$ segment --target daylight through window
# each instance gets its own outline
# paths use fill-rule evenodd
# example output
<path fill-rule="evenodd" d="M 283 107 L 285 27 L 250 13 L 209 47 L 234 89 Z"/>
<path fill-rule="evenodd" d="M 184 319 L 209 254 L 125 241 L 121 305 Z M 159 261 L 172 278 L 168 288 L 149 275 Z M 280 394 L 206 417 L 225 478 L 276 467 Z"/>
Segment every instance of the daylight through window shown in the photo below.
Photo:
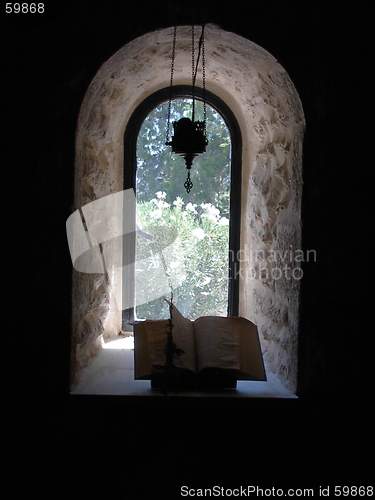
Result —
<path fill-rule="evenodd" d="M 206 152 L 194 160 L 191 175 L 193 187 L 188 195 L 184 187 L 186 172 L 184 159 L 172 153 L 169 147 L 165 146 L 165 132 L 168 101 L 158 105 L 146 116 L 139 130 L 136 147 L 136 175 L 135 179 L 137 222 L 135 282 L 135 292 L 137 296 L 137 276 L 147 276 L 149 270 L 143 267 L 153 265 L 151 260 L 142 260 L 139 256 L 150 246 L 155 253 L 161 252 L 167 238 L 174 238 L 176 255 L 165 264 L 164 269 L 169 278 L 178 278 L 179 285 L 173 289 L 174 302 L 183 315 L 191 319 L 206 315 L 228 315 L 229 273 L 231 166 L 231 136 L 223 117 L 212 107 L 207 104 L 207 134 L 209 143 Z M 168 306 L 163 297 L 136 306 L 133 319 L 161 319 L 169 316 Z M 171 122 L 185 116 L 191 117 L 191 98 L 177 98 L 172 101 Z M 203 105 L 201 101 L 196 101 L 196 119 L 203 119 Z M 151 280 L 146 286 L 150 288 L 158 285 Z"/>

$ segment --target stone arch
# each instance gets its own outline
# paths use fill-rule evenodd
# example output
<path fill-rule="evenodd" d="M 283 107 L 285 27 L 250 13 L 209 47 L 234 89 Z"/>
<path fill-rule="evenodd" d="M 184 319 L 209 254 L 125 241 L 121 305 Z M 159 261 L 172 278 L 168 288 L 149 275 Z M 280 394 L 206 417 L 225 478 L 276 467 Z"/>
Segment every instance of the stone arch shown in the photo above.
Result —
<path fill-rule="evenodd" d="M 286 251 L 300 249 L 301 240 L 302 145 L 305 121 L 302 106 L 296 90 L 287 73 L 271 54 L 247 39 L 213 25 L 207 25 L 206 31 L 207 89 L 223 100 L 233 112 L 239 124 L 242 136 L 241 255 L 246 261 L 240 281 L 240 313 L 258 325 L 267 370 L 275 374 L 290 390 L 295 391 L 297 379 L 297 356 L 299 280 L 275 279 L 271 276 L 268 257 L 273 252 L 281 265 Z M 79 208 L 92 201 L 123 189 L 123 137 L 126 125 L 134 110 L 146 97 L 169 84 L 171 47 L 173 27 L 142 35 L 124 46 L 102 65 L 88 88 L 81 107 L 76 133 L 75 206 Z M 102 340 L 117 334 L 121 327 L 121 311 L 120 302 L 121 273 L 113 271 L 107 277 L 101 274 L 85 274 L 74 271 L 73 284 L 73 321 L 72 366 L 75 375 L 99 349 Z M 191 84 L 191 27 L 180 26 L 178 30 L 175 67 L 175 84 L 186 85 Z M 120 252 L 119 247 L 107 251 Z"/>

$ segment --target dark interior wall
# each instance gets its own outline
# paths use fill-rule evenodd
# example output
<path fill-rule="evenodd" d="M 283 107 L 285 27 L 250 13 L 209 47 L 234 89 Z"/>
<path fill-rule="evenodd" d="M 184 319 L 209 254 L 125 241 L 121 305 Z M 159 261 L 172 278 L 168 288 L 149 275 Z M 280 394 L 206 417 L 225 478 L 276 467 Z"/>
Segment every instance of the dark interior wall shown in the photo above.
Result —
<path fill-rule="evenodd" d="M 46 423 L 59 436 L 85 429 L 84 435 L 97 432 L 96 422 L 114 415 L 128 422 L 147 426 L 150 414 L 158 424 L 171 413 L 185 423 L 199 415 L 212 431 L 204 445 L 206 450 L 219 448 L 217 438 L 236 418 L 236 439 L 251 419 L 261 431 L 255 442 L 262 447 L 261 435 L 272 446 L 271 434 L 278 435 L 277 449 L 287 449 L 290 442 L 295 443 L 294 464 L 309 445 L 317 447 L 317 435 L 327 440 L 336 423 L 333 416 L 327 417 L 327 405 L 346 415 L 360 415 L 363 423 L 368 418 L 361 395 L 367 392 L 369 366 L 364 360 L 365 350 L 361 342 L 352 342 L 357 335 L 367 338 L 357 306 L 362 307 L 362 298 L 356 283 L 368 232 L 361 232 L 358 210 L 366 200 L 365 181 L 351 174 L 356 170 L 356 148 L 348 138 L 348 112 L 353 110 L 351 85 L 356 79 L 355 67 L 361 65 L 358 54 L 348 41 L 346 28 L 352 13 L 340 11 L 329 12 L 320 2 L 269 2 L 193 3 L 194 9 L 179 2 L 129 3 L 114 1 L 98 2 L 81 1 L 60 3 L 47 2 L 47 14 L 41 18 L 2 18 L 5 28 L 2 32 L 7 49 L 3 57 L 6 114 L 8 136 L 6 146 L 10 168 L 17 178 L 17 204 L 12 203 L 12 217 L 22 222 L 21 267 L 20 279 L 25 289 L 20 307 L 8 331 L 22 348 L 22 405 L 36 424 Z M 71 305 L 71 265 L 65 233 L 65 222 L 72 210 L 73 196 L 74 137 L 80 104 L 91 80 L 102 63 L 128 41 L 146 32 L 175 24 L 189 24 L 194 17 L 196 25 L 201 21 L 216 23 L 259 44 L 276 57 L 288 72 L 302 100 L 307 124 L 304 150 L 303 247 L 317 249 L 318 263 L 305 265 L 301 296 L 299 389 L 302 397 L 300 402 L 241 402 L 232 407 L 215 402 L 186 405 L 151 404 L 105 398 L 87 398 L 73 401 L 68 397 Z M 161 432 L 164 437 L 152 437 L 161 448 L 167 439 L 167 450 L 172 450 L 174 437 Z M 199 460 L 191 448 L 181 459 L 183 463 Z M 328 452 L 319 464 L 326 472 L 332 457 Z M 219 453 L 213 463 L 219 468 L 227 461 Z M 345 439 L 353 448 L 357 440 L 346 435 Z M 358 399 L 354 408 L 348 395 L 355 394 Z M 355 235 L 361 236 L 361 246 L 355 243 Z M 190 428 L 183 439 L 193 436 Z M 146 446 L 147 438 L 142 434 L 141 442 Z M 12 224 L 14 232 L 18 233 L 17 224 Z M 335 445 L 341 442 L 337 433 Z M 266 450 L 260 454 L 266 460 Z M 357 268 L 350 269 L 355 260 Z"/>

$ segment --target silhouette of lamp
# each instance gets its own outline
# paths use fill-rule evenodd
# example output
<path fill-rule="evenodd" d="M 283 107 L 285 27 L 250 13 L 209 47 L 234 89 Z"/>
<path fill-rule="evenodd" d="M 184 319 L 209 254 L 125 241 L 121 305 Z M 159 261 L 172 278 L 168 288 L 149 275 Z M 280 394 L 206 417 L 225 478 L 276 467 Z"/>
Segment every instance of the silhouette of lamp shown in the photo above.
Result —
<path fill-rule="evenodd" d="M 199 44 L 197 60 L 195 61 L 194 24 L 192 27 L 192 118 L 183 117 L 173 123 L 173 137 L 169 141 L 172 93 L 177 27 L 174 28 L 171 64 L 170 95 L 168 109 L 167 127 L 166 140 L 165 144 L 172 147 L 172 152 L 181 156 L 184 158 L 187 171 L 187 177 L 184 186 L 188 194 L 193 186 L 190 176 L 193 161 L 196 156 L 205 152 L 208 142 L 206 134 L 206 106 L 205 91 L 206 87 L 205 80 L 205 59 L 204 36 L 204 24 L 202 28 Z M 195 87 L 198 65 L 202 54 L 203 103 L 203 109 L 204 117 L 203 121 L 195 121 Z"/>

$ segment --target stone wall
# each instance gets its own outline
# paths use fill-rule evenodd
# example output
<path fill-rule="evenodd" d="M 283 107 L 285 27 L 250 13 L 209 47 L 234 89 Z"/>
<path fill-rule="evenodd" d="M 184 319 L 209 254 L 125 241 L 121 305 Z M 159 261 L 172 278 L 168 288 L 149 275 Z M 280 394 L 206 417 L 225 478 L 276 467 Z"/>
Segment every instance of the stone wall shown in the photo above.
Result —
<path fill-rule="evenodd" d="M 268 276 L 259 275 L 254 279 L 252 272 L 262 265 L 251 257 L 257 249 L 267 252 L 299 249 L 301 242 L 301 225 L 300 220 L 302 181 L 302 147 L 304 124 L 303 110 L 297 93 L 288 75 L 273 56 L 257 45 L 237 35 L 209 24 L 206 29 L 207 89 L 219 96 L 232 109 L 241 129 L 243 146 L 242 161 L 242 192 L 241 249 L 246 261 L 243 265 L 240 283 L 240 314 L 254 321 L 258 326 L 267 369 L 276 374 L 289 389 L 295 390 L 297 367 L 297 339 L 299 282 L 295 280 L 275 280 Z M 171 44 L 173 28 L 169 28 L 147 34 L 134 40 L 122 48 L 102 65 L 89 87 L 82 105 L 77 128 L 76 149 L 75 202 L 77 208 L 106 195 L 123 190 L 123 135 L 128 121 L 133 111 L 145 98 L 159 89 L 169 85 Z M 74 272 L 73 311 L 73 365 L 76 374 L 99 349 L 102 336 L 116 335 L 121 328 L 121 269 L 112 267 L 107 280 L 103 274 L 91 275 Z M 174 84 L 191 84 L 191 27 L 178 27 Z M 116 259 L 114 254 L 121 252 L 120 245 L 104 246 L 105 251 Z M 197 26 L 196 40 L 201 32 Z M 200 84 L 201 72 L 196 83 Z"/>

